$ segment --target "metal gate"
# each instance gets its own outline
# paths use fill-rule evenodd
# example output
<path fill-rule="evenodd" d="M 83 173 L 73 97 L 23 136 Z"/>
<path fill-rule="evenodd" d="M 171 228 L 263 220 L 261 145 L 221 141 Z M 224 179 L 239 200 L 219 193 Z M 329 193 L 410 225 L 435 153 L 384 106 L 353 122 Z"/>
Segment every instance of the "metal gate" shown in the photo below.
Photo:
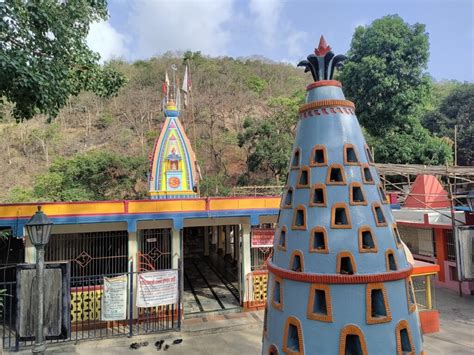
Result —
<path fill-rule="evenodd" d="M 178 303 L 156 307 L 136 308 L 137 282 L 139 275 L 150 272 L 132 272 L 79 276 L 70 277 L 71 303 L 71 315 L 70 324 L 71 334 L 67 339 L 46 341 L 50 344 L 56 343 L 94 339 L 108 338 L 116 336 L 132 336 L 142 334 L 156 333 L 173 330 L 179 331 L 181 327 L 182 311 L 181 267 L 177 269 Z M 104 278 L 122 276 L 127 276 L 127 291 L 128 295 L 127 304 L 127 319 L 116 321 L 104 321 L 102 314 L 102 298 L 104 290 Z M 27 347 L 31 347 L 35 342 L 31 341 L 20 341 L 16 331 L 15 316 L 14 312 L 16 304 L 12 302 L 15 298 L 16 281 L 4 282 L 0 281 L 0 289 L 5 289 L 6 293 L 0 296 L 4 300 L 6 307 L 0 317 L 0 335 L 3 339 L 3 345 L 5 349 L 16 350 Z M 130 271 L 132 267 L 130 262 Z"/>
<path fill-rule="evenodd" d="M 172 265 L 171 254 L 171 229 L 164 228 L 162 229 L 144 229 L 139 231 L 139 242 L 138 263 L 139 261 L 138 271 L 170 269 Z"/>
<path fill-rule="evenodd" d="M 45 261 L 70 261 L 71 265 L 71 275 L 74 276 L 104 275 L 120 273 L 126 273 L 128 270 L 128 232 L 124 230 L 122 231 L 92 232 L 88 233 L 56 234 L 52 235 L 50 241 L 45 249 Z"/>

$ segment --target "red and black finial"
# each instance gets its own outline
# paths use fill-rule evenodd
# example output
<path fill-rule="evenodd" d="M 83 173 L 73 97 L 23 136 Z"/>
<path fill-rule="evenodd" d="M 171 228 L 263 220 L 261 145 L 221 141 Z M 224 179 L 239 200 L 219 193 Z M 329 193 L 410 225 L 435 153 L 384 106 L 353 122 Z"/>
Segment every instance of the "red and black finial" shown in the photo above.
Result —
<path fill-rule="evenodd" d="M 314 51 L 315 54 L 308 55 L 307 60 L 299 61 L 298 66 L 305 67 L 305 72 L 311 71 L 314 81 L 327 80 L 332 80 L 334 73 L 335 68 L 342 69 L 343 63 L 347 58 L 347 57 L 343 55 L 339 55 L 335 56 L 330 47 L 326 42 L 323 36 L 321 36 L 318 47 Z"/>

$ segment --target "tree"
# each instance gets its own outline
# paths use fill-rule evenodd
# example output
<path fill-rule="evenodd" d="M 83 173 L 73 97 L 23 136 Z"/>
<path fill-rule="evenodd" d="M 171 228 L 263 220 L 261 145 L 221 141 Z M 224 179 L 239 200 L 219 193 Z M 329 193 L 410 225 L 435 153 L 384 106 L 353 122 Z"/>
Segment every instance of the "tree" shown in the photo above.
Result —
<path fill-rule="evenodd" d="M 99 55 L 88 48 L 86 40 L 90 24 L 107 18 L 107 0 L 90 1 L 80 0 L 59 1 L 55 0 L 32 0 L 28 1 L 18 0 L 9 0 L 0 4 L 0 77 L 0 97 L 4 97 L 14 104 L 13 113 L 17 120 L 29 119 L 39 112 L 53 117 L 57 115 L 60 108 L 64 106 L 71 95 L 76 95 L 83 90 L 88 90 L 105 97 L 113 96 L 125 82 L 124 76 L 108 66 L 102 67 L 98 65 Z"/>
<path fill-rule="evenodd" d="M 458 134 L 457 138 L 458 156 L 458 165 L 463 165 L 470 166 L 474 164 L 474 153 L 473 149 L 474 145 L 474 84 L 470 84 L 466 83 L 458 86 L 452 90 L 450 94 L 442 100 L 438 108 L 429 112 L 424 116 L 423 121 L 424 126 L 430 130 L 435 135 L 441 137 L 447 137 L 454 143 L 454 127 L 457 126 Z"/>
<path fill-rule="evenodd" d="M 425 26 L 421 24 L 408 25 L 398 15 L 391 15 L 376 20 L 369 26 L 356 28 L 348 55 L 349 60 L 340 74 L 348 98 L 356 103 L 358 119 L 371 137 L 369 141 L 376 143 L 375 150 L 376 160 L 387 163 L 393 162 L 410 163 L 430 162 L 438 164 L 444 164 L 452 159 L 449 146 L 444 140 L 431 137 L 420 123 L 420 118 L 429 103 L 431 91 L 430 78 L 425 72 L 429 55 L 428 35 L 425 31 Z M 432 148 L 440 145 L 435 153 Z"/>
<path fill-rule="evenodd" d="M 36 177 L 32 191 L 17 189 L 13 190 L 10 199 L 13 203 L 19 200 L 64 201 L 130 199 L 143 198 L 146 192 L 146 172 L 148 168 L 148 161 L 144 158 L 125 157 L 104 151 L 94 151 L 78 155 L 71 159 L 59 158 L 53 162 L 47 172 Z"/>
<path fill-rule="evenodd" d="M 409 116 L 416 114 L 428 98 L 429 88 L 429 78 L 424 73 L 429 55 L 429 48 L 428 35 L 425 31 L 425 26 L 421 24 L 410 25 L 406 23 L 398 16 L 394 15 L 375 20 L 370 26 L 364 27 L 360 26 L 356 28 L 348 55 L 349 60 L 342 71 L 341 76 L 346 95 L 357 104 L 357 115 L 361 123 L 370 134 L 380 135 L 383 131 L 404 124 Z"/>
<path fill-rule="evenodd" d="M 266 183 L 269 177 L 275 180 L 276 184 L 280 183 L 281 177 L 286 175 L 288 166 L 288 160 L 291 153 L 291 147 L 294 140 L 294 131 L 298 118 L 298 107 L 304 102 L 304 96 L 302 92 L 297 92 L 290 98 L 281 97 L 270 99 L 269 106 L 272 111 L 271 119 L 262 120 L 258 120 L 251 118 L 247 118 L 244 123 L 244 131 L 238 135 L 238 145 L 247 150 L 247 158 L 246 160 L 248 172 L 240 177 L 240 182 L 246 184 L 253 182 L 262 183 Z M 253 179 L 250 173 L 257 173 Z"/>

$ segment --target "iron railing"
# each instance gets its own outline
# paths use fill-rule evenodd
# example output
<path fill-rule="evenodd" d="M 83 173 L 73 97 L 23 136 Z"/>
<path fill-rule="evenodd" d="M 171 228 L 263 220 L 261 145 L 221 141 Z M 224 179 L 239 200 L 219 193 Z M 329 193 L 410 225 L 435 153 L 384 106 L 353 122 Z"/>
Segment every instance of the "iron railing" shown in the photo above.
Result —
<path fill-rule="evenodd" d="M 114 273 L 82 276 L 74 276 L 70 277 L 71 303 L 70 335 L 65 339 L 48 340 L 47 344 L 66 342 L 76 342 L 84 340 L 107 338 L 118 336 L 130 336 L 174 330 L 181 330 L 182 307 L 178 306 L 182 303 L 181 272 L 178 268 L 178 303 L 157 307 L 139 308 L 135 307 L 136 300 L 135 296 L 138 275 L 143 273 L 138 272 Z M 17 283 L 16 281 L 0 282 L 0 290 L 5 289 L 7 293 L 0 296 L 4 304 L 3 311 L 0 317 L 0 334 L 3 340 L 3 345 L 5 349 L 18 351 L 19 349 L 31 347 L 34 343 L 33 341 L 20 341 L 16 329 L 16 306 L 18 301 L 16 297 L 16 289 Z M 128 299 L 127 319 L 120 321 L 103 321 L 101 303 L 104 281 L 104 277 L 113 277 L 127 274 L 128 282 L 127 288 Z"/>

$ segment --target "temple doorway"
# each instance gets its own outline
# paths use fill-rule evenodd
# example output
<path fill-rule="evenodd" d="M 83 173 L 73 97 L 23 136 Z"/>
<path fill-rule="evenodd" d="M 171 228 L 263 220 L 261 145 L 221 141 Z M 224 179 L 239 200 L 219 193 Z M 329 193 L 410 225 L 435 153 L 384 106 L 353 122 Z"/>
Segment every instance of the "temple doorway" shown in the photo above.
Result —
<path fill-rule="evenodd" d="M 239 226 L 218 226 L 216 227 L 189 227 L 183 229 L 184 283 L 184 292 L 183 297 L 185 318 L 202 314 L 223 313 L 240 310 L 240 287 L 239 282 L 240 278 L 239 255 Z"/>

